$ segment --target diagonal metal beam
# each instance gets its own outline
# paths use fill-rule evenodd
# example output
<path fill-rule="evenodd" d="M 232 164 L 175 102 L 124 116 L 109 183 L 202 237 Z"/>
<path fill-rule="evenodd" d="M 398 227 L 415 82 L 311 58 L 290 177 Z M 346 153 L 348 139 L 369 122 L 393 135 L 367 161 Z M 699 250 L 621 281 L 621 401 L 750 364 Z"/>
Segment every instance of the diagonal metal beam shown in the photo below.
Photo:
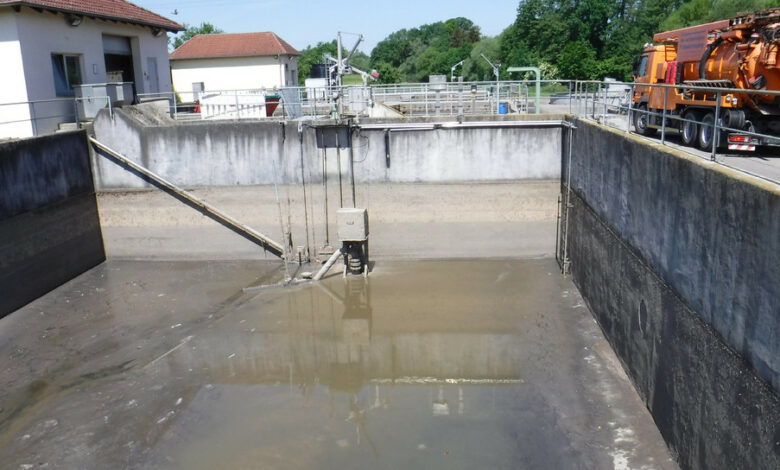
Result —
<path fill-rule="evenodd" d="M 204 201 L 196 197 L 191 193 L 179 187 L 146 168 L 136 163 L 130 159 L 89 136 L 89 140 L 95 148 L 97 152 L 113 162 L 160 189 L 194 209 L 248 240 L 263 247 L 267 251 L 280 258 L 284 259 L 284 249 L 282 245 L 274 241 L 267 236 L 249 227 Z"/>

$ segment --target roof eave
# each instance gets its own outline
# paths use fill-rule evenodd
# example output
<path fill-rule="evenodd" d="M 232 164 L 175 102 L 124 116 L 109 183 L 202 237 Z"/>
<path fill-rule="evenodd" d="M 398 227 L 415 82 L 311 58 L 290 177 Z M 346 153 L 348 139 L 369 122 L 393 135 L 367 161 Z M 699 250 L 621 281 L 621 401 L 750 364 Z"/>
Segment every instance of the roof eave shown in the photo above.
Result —
<path fill-rule="evenodd" d="M 103 15 L 96 13 L 64 8 L 60 8 L 48 6 L 43 6 L 23 1 L 17 1 L 0 4 L 0 6 L 7 6 L 11 7 L 18 6 L 22 6 L 33 9 L 50 11 L 74 14 L 92 18 L 116 21 L 137 25 L 158 28 L 171 32 L 178 32 L 183 31 L 186 29 L 177 23 L 173 26 L 166 24 L 157 23 L 117 16 Z"/>
<path fill-rule="evenodd" d="M 206 59 L 229 58 L 261 57 L 288 56 L 299 56 L 302 54 L 289 53 L 285 52 L 283 53 L 257 54 L 215 55 L 204 56 L 190 57 L 173 57 L 173 53 L 169 55 L 169 60 L 173 61 L 180 60 L 197 60 Z"/>

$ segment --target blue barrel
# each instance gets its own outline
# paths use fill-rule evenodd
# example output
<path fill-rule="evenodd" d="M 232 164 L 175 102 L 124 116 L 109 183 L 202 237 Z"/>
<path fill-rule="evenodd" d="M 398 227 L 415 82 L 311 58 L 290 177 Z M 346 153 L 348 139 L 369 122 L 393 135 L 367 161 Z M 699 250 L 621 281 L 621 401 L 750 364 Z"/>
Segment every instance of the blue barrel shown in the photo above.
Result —
<path fill-rule="evenodd" d="M 499 106 L 499 114 L 507 114 L 508 109 L 506 103 L 500 103 Z"/>

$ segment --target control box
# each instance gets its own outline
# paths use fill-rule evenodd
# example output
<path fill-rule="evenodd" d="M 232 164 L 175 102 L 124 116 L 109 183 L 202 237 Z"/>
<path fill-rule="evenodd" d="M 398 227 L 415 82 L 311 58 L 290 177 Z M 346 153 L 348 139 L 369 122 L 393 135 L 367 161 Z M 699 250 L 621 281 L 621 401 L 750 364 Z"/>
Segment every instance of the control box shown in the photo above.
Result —
<path fill-rule="evenodd" d="M 348 242 L 367 241 L 369 233 L 369 224 L 367 210 L 364 208 L 342 208 L 337 210 L 337 223 L 339 240 L 343 242 Z"/>

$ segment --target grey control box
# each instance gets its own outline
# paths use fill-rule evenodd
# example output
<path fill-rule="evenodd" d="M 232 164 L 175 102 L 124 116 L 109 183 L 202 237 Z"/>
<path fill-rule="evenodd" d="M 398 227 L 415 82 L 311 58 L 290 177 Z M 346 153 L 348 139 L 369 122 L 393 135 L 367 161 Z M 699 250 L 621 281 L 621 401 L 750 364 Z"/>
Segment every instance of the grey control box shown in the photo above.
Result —
<path fill-rule="evenodd" d="M 368 239 L 369 229 L 369 223 L 367 210 L 363 208 L 343 208 L 337 210 L 337 223 L 339 240 L 343 242 L 364 241 Z"/>

